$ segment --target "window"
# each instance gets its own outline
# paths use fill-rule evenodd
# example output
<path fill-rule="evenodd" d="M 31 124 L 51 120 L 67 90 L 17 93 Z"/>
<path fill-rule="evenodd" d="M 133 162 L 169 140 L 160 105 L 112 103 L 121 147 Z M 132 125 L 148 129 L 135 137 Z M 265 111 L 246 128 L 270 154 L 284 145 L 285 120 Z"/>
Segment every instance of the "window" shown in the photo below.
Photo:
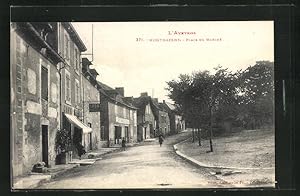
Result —
<path fill-rule="evenodd" d="M 47 100 L 48 100 L 48 69 L 43 66 L 42 65 L 41 76 L 41 93 L 42 99 Z"/>
<path fill-rule="evenodd" d="M 127 117 L 126 112 L 126 108 L 124 106 L 123 111 L 123 117 L 126 118 Z"/>
<path fill-rule="evenodd" d="M 70 79 L 70 75 L 68 74 L 66 74 L 66 80 L 65 84 L 66 88 L 65 97 L 66 101 L 70 102 L 71 100 L 71 94 L 70 83 L 71 83 Z"/>
<path fill-rule="evenodd" d="M 80 102 L 80 91 L 79 84 L 78 80 L 75 80 L 75 104 L 79 104 Z"/>
<path fill-rule="evenodd" d="M 115 107 L 114 106 L 115 110 L 115 114 L 117 115 L 118 111 L 118 106 L 116 105 L 114 105 Z"/>
<path fill-rule="evenodd" d="M 75 48 L 75 55 L 74 53 L 75 61 L 75 70 L 79 70 L 79 66 L 78 55 L 78 50 L 79 49 Z"/>
<path fill-rule="evenodd" d="M 65 38 L 64 42 L 65 44 L 64 48 L 65 50 L 64 51 L 65 57 L 68 61 L 70 58 L 70 49 L 69 51 L 70 46 L 70 42 L 69 38 L 67 34 L 65 34 Z"/>
<path fill-rule="evenodd" d="M 118 107 L 118 111 L 117 115 L 121 117 L 122 117 L 123 113 L 123 107 L 119 106 Z"/>
<path fill-rule="evenodd" d="M 146 105 L 146 114 L 150 114 L 150 106 L 148 105 Z"/>
<path fill-rule="evenodd" d="M 129 131 L 128 126 L 125 126 L 125 136 L 126 142 L 129 142 Z"/>
<path fill-rule="evenodd" d="M 77 87 L 76 85 L 77 89 L 77 100 L 78 102 L 76 103 L 80 103 L 80 92 L 79 83 L 76 83 Z"/>
<path fill-rule="evenodd" d="M 101 126 L 101 131 L 100 129 L 101 133 L 100 131 L 100 137 L 102 141 L 105 140 L 104 132 L 105 130 L 104 126 Z"/>

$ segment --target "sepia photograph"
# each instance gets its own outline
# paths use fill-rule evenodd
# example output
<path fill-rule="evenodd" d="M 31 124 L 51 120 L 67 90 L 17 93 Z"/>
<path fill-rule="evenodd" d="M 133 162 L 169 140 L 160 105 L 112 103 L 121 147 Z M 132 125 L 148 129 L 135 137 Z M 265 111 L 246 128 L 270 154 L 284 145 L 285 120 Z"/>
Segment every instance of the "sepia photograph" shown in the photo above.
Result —
<path fill-rule="evenodd" d="M 269 20 L 259 21 L 176 21 L 146 22 L 10 22 L 10 120 L 11 190 L 23 190 L 134 189 L 163 189 L 246 188 L 275 188 L 275 128 L 274 73 L 274 21 Z"/>

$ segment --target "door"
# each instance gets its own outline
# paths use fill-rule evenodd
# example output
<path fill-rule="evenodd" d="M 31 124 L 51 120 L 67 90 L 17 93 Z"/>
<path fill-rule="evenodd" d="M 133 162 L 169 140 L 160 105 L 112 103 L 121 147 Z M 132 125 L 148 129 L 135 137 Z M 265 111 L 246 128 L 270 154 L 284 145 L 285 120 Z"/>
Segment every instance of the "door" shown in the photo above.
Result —
<path fill-rule="evenodd" d="M 119 144 L 119 140 L 121 139 L 121 127 L 117 126 L 115 126 L 115 144 Z"/>
<path fill-rule="evenodd" d="M 127 126 L 125 126 L 125 134 L 126 142 L 129 142 L 129 130 Z"/>
<path fill-rule="evenodd" d="M 154 129 L 152 124 L 150 124 L 150 137 L 153 138 L 154 136 Z"/>
<path fill-rule="evenodd" d="M 92 150 L 92 133 L 93 132 L 89 133 L 89 150 Z M 92 124 L 90 123 L 88 123 L 88 125 L 91 129 L 92 128 Z"/>
<path fill-rule="evenodd" d="M 92 133 L 93 132 L 89 133 L 89 149 L 92 150 Z"/>
<path fill-rule="evenodd" d="M 147 127 L 145 127 L 144 130 L 144 139 L 146 139 Z"/>
<path fill-rule="evenodd" d="M 42 161 L 45 162 L 46 166 L 48 166 L 48 126 L 46 125 L 42 125 Z"/>

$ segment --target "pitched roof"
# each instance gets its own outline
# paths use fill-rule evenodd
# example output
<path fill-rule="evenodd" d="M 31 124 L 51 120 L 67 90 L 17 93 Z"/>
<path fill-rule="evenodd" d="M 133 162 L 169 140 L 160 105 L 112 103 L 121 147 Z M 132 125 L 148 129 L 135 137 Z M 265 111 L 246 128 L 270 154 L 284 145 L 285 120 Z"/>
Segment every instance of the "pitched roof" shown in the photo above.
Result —
<path fill-rule="evenodd" d="M 148 104 L 149 102 L 150 104 L 151 98 L 148 96 L 140 96 L 142 97 L 133 98 L 133 105 L 134 105 L 139 108 L 144 106 Z"/>
<path fill-rule="evenodd" d="M 167 112 L 165 108 L 161 105 L 162 104 L 158 102 L 153 98 L 152 97 L 152 102 L 156 109 L 160 111 Z"/>
<path fill-rule="evenodd" d="M 174 104 L 167 102 L 164 103 L 168 106 L 170 110 L 174 110 L 175 111 L 176 110 L 176 106 Z"/>
<path fill-rule="evenodd" d="M 100 87 L 104 90 L 116 90 L 103 83 L 99 81 L 97 81 Z"/>
<path fill-rule="evenodd" d="M 81 39 L 77 32 L 73 26 L 70 22 L 62 22 L 61 24 L 65 27 L 66 31 L 68 31 L 69 34 L 72 39 L 78 47 L 81 52 L 85 52 L 87 49 L 84 43 Z"/>
<path fill-rule="evenodd" d="M 132 104 L 125 101 L 125 97 L 121 96 L 116 90 L 101 82 L 97 81 L 98 84 L 102 91 L 103 96 L 104 95 L 112 101 L 119 103 L 125 106 L 130 108 L 138 110 L 137 109 L 139 108 L 137 108 L 133 105 Z M 116 96 L 112 97 L 112 94 L 116 94 Z"/>

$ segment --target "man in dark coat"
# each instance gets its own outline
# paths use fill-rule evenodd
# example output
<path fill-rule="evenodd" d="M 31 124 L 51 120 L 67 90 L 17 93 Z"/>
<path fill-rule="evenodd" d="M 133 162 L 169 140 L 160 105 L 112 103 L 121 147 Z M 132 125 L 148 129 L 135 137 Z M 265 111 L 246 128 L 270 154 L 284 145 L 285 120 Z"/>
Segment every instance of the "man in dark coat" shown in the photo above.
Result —
<path fill-rule="evenodd" d="M 164 139 L 161 133 L 159 136 L 159 140 L 160 148 L 162 144 Z"/>
<path fill-rule="evenodd" d="M 122 139 L 122 148 L 124 152 L 126 148 L 126 142 L 124 136 Z"/>

